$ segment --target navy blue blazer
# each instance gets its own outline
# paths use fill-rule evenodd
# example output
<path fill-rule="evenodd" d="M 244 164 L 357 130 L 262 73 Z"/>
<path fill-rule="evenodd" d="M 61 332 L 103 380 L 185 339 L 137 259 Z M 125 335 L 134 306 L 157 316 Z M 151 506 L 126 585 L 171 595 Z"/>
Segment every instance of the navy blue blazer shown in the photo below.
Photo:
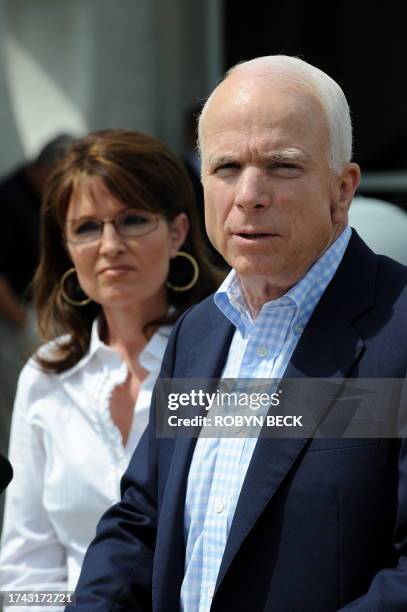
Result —
<path fill-rule="evenodd" d="M 407 458 L 405 442 L 397 439 L 273 439 L 259 438 L 243 485 L 223 557 L 212 604 L 212 611 L 329 612 L 336 610 L 395 612 L 407 610 Z M 196 440 L 156 439 L 153 409 L 151 423 L 122 480 L 122 501 L 106 512 L 97 529 L 97 535 L 87 553 L 77 589 L 77 602 L 71 612 L 144 611 L 170 612 L 179 610 L 180 589 L 184 573 L 185 537 L 183 519 L 187 477 Z M 348 249 L 334 277 L 314 311 L 287 368 L 286 377 L 324 377 L 405 378 L 407 359 L 407 269 L 384 257 L 378 257 L 353 233 Z M 163 363 L 161 377 L 218 377 L 222 372 L 234 329 L 209 298 L 185 314 L 175 327 Z"/>

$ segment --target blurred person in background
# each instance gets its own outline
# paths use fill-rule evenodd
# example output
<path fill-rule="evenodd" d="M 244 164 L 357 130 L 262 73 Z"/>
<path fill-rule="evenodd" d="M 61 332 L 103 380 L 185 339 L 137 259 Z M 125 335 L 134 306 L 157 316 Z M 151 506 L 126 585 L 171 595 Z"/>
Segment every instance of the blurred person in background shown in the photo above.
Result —
<path fill-rule="evenodd" d="M 105 130 L 76 142 L 59 162 L 49 182 L 43 204 L 41 257 L 34 281 L 34 294 L 41 337 L 47 342 L 26 365 L 20 377 L 12 421 L 9 456 L 14 468 L 14 479 L 7 492 L 0 564 L 0 588 L 12 590 L 70 590 L 75 587 L 87 546 L 94 535 L 97 522 L 104 511 L 119 499 L 119 481 L 147 424 L 152 391 L 172 325 L 185 310 L 214 291 L 218 283 L 216 274 L 205 260 L 191 184 L 182 164 L 163 143 L 148 135 L 123 130 Z"/>
<path fill-rule="evenodd" d="M 1 391 L 0 430 L 0 452 L 7 452 L 11 412 L 18 375 L 23 365 L 24 355 L 30 338 L 34 338 L 33 311 L 31 305 L 31 294 L 30 287 L 39 258 L 39 239 L 41 198 L 46 181 L 58 159 L 74 139 L 70 135 L 61 134 L 47 143 L 35 159 L 18 168 L 0 182 L 0 204 L 3 233 L 0 245 L 0 384 Z"/>

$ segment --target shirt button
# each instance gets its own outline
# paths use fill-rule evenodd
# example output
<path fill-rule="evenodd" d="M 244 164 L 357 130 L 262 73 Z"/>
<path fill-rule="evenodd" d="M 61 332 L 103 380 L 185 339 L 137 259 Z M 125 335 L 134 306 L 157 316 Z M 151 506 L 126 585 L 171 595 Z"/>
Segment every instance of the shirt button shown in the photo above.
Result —
<path fill-rule="evenodd" d="M 263 357 L 267 356 L 268 352 L 268 348 L 267 347 L 263 345 L 263 346 L 258 347 L 256 352 L 258 356 Z"/>
<path fill-rule="evenodd" d="M 209 587 L 208 585 L 207 591 L 208 597 L 212 599 L 214 595 L 214 588 L 211 584 Z"/>
<path fill-rule="evenodd" d="M 223 512 L 224 508 L 224 503 L 223 505 L 222 501 L 218 500 L 215 504 L 215 512 L 219 514 L 221 514 Z"/>

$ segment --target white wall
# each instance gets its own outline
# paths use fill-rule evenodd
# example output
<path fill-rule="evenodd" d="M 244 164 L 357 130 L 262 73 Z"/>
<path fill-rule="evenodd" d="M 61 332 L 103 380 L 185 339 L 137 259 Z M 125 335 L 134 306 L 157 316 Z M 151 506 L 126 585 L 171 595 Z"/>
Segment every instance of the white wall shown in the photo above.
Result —
<path fill-rule="evenodd" d="M 202 0 L 0 0 L 0 126 L 3 144 L 0 148 L 0 175 L 12 167 L 21 157 L 34 155 L 47 139 L 64 130 L 78 134 L 91 130 L 110 127 L 123 127 L 150 132 L 164 139 L 176 149 L 181 150 L 181 123 L 183 111 L 197 100 L 207 97 L 214 79 L 214 40 L 220 33 L 214 22 L 213 2 Z"/>

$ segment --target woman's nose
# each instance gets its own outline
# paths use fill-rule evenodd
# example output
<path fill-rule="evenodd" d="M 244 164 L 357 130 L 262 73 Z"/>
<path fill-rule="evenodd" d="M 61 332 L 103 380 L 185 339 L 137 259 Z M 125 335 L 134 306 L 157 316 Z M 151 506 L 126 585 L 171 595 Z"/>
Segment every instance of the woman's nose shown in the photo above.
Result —
<path fill-rule="evenodd" d="M 106 221 L 103 225 L 101 234 L 100 239 L 100 252 L 110 254 L 118 252 L 124 249 L 124 242 L 122 238 L 117 231 L 116 227 L 112 221 Z"/>

